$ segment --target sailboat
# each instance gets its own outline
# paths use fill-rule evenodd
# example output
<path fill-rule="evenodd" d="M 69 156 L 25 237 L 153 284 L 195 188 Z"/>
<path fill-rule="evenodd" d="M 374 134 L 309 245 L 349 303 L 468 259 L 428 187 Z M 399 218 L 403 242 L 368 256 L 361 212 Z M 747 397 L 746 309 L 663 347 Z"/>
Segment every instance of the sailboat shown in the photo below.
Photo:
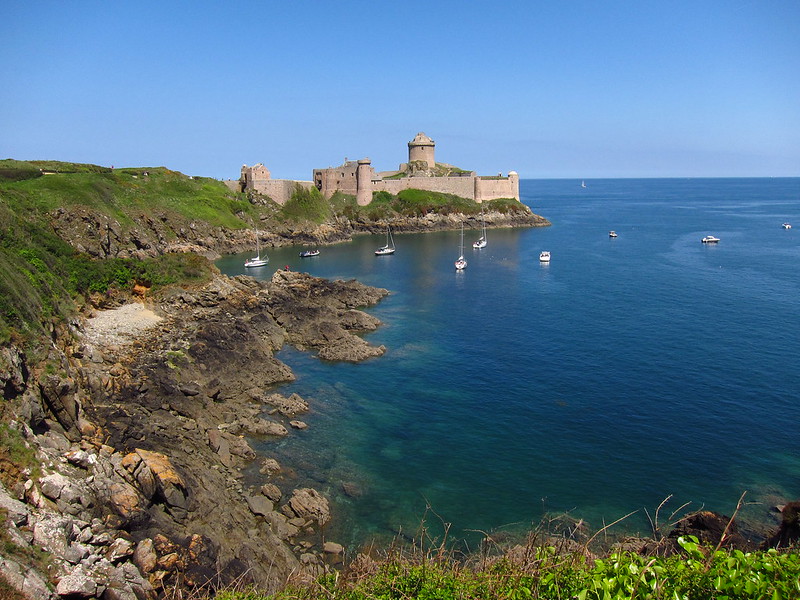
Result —
<path fill-rule="evenodd" d="M 265 266 L 268 262 L 268 256 L 260 257 L 260 243 L 258 230 L 256 228 L 255 233 L 256 237 L 257 255 L 246 260 L 244 264 L 246 268 L 260 267 Z"/>
<path fill-rule="evenodd" d="M 481 207 L 482 232 L 482 234 L 478 240 L 473 243 L 473 248 L 479 249 L 486 247 L 487 243 L 486 230 L 484 215 L 482 205 Z"/>
<path fill-rule="evenodd" d="M 381 256 L 386 255 L 394 254 L 395 250 L 395 247 L 391 233 L 390 229 L 387 225 L 387 237 L 386 244 L 380 248 L 375 251 L 375 255 Z"/>
<path fill-rule="evenodd" d="M 587 187 L 584 180 L 583 182 L 582 180 L 581 185 L 582 186 L 580 187 L 585 188 Z"/>
<path fill-rule="evenodd" d="M 455 267 L 458 272 L 466 268 L 467 262 L 464 258 L 464 250 L 463 252 L 464 244 L 464 229 L 463 222 L 462 220 L 461 237 L 460 250 L 460 254 L 459 258 L 455 262 Z"/>

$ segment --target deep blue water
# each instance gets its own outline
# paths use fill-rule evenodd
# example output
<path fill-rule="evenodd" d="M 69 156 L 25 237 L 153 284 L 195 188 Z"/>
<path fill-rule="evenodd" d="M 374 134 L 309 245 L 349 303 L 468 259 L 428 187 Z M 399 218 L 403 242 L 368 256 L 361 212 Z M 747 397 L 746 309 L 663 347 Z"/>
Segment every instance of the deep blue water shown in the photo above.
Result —
<path fill-rule="evenodd" d="M 283 264 L 324 277 L 357 280 L 391 290 L 391 295 L 369 311 L 386 324 L 366 338 L 388 348 L 385 356 L 356 365 L 329 363 L 287 347 L 278 356 L 295 370 L 297 381 L 280 389 L 284 395 L 296 391 L 311 402 L 310 428 L 281 441 L 259 444 L 259 451 L 297 469 L 284 483 L 315 486 L 334 500 L 335 518 L 327 537 L 350 545 L 392 535 L 399 529 L 413 536 L 430 506 L 427 523 L 451 522 L 450 536 L 469 538 L 471 530 L 518 529 L 537 523 L 545 512 L 567 511 L 597 527 L 637 510 L 624 524 L 628 530 L 648 531 L 647 516 L 670 494 L 660 520 L 685 503 L 731 514 L 744 491 L 755 520 L 768 513 L 769 506 L 800 494 L 800 178 L 783 179 L 700 179 L 588 180 L 585 190 L 573 180 L 524 180 L 521 185 L 522 200 L 554 224 L 547 228 L 488 230 L 488 248 L 472 250 L 475 231 L 466 232 L 468 269 L 458 274 L 452 265 L 459 253 L 459 232 L 395 235 L 396 255 L 373 256 L 384 236 L 360 236 L 351 243 L 323 247 L 320 257 L 300 260 L 297 247 L 269 250 L 270 266 L 252 275 L 268 278 Z M 221 259 L 217 266 L 230 275 L 244 272 L 243 255 Z M 357 484 L 363 495 L 353 499 L 342 492 L 342 482 Z M 722 239 L 716 247 L 699 242 L 708 233 Z M 549 266 L 537 262 L 542 249 L 553 252 Z M 798 229 L 783 230 L 783 221 L 793 222 Z"/>

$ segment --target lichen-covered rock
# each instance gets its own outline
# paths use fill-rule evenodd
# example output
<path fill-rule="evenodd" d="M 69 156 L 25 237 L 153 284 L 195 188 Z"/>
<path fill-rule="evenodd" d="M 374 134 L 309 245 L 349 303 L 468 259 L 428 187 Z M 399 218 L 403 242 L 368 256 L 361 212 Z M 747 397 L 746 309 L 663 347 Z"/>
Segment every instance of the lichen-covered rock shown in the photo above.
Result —
<path fill-rule="evenodd" d="M 186 491 L 186 485 L 183 479 L 166 456 L 160 453 L 137 448 L 136 452 L 153 475 L 155 479 L 157 489 L 168 506 L 183 509 L 187 508 Z"/>

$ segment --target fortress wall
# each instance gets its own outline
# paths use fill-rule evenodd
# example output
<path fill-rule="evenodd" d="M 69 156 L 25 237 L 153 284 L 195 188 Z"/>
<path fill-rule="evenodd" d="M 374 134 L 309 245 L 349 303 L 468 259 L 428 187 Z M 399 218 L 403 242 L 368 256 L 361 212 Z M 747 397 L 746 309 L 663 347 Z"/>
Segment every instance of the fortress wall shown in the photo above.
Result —
<path fill-rule="evenodd" d="M 294 191 L 296 184 L 306 189 L 310 189 L 315 185 L 310 181 L 299 181 L 289 180 L 271 179 L 269 180 L 256 182 L 254 189 L 258 192 L 266 195 L 279 204 L 284 205 L 289 199 Z"/>
<path fill-rule="evenodd" d="M 499 198 L 513 198 L 519 200 L 518 178 L 514 177 L 504 178 L 499 179 L 495 178 L 490 179 L 478 177 L 475 182 L 475 200 L 479 202 Z"/>
<path fill-rule="evenodd" d="M 372 181 L 373 191 L 386 191 L 395 195 L 402 190 L 411 188 L 453 194 L 462 197 L 472 199 L 474 195 L 474 179 L 471 177 L 407 177 L 399 179 Z"/>
<path fill-rule="evenodd" d="M 354 163 L 333 168 L 319 169 L 314 171 L 314 180 L 326 199 L 328 199 L 337 191 L 341 191 L 346 194 L 357 195 L 357 165 Z"/>

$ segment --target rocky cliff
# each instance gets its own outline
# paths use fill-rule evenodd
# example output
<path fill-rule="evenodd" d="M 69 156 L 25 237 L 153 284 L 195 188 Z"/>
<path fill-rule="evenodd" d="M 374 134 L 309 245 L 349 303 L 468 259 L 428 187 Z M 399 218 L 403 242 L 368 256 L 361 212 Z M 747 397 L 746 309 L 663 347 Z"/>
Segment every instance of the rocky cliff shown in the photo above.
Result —
<path fill-rule="evenodd" d="M 358 308 L 374 304 L 389 292 L 354 282 L 330 282 L 299 273 L 278 271 L 269 282 L 219 276 L 198 289 L 175 289 L 156 299 L 118 306 L 99 306 L 92 316 L 73 320 L 68 327 L 54 330 L 51 352 L 44 364 L 30 365 L 24 351 L 12 345 L 0 352 L 0 382 L 4 389 L 6 414 L 15 414 L 10 433 L 37 454 L 38 467 L 25 468 L 0 455 L 0 519 L 7 521 L 6 550 L 0 552 L 0 569 L 12 586 L 36 599 L 57 598 L 151 599 L 167 589 L 250 581 L 265 589 L 274 589 L 288 580 L 313 577 L 341 558 L 342 547 L 323 537 L 322 526 L 331 518 L 327 500 L 313 488 L 284 489 L 271 477 L 282 468 L 274 459 L 261 459 L 262 480 L 257 488 L 245 487 L 241 469 L 257 459 L 247 439 L 301 435 L 304 423 L 297 418 L 308 409 L 307 401 L 294 395 L 288 398 L 272 391 L 275 384 L 293 380 L 293 372 L 273 356 L 284 343 L 316 350 L 330 360 L 360 361 L 384 352 L 355 334 L 375 329 L 380 322 Z"/>
<path fill-rule="evenodd" d="M 213 260 L 224 254 L 231 254 L 252 250 L 254 243 L 253 231 L 246 229 L 228 229 L 212 226 L 201 220 L 189 220 L 174 213 L 130 214 L 132 223 L 122 223 L 102 212 L 84 207 L 73 207 L 68 210 L 60 208 L 50 212 L 51 225 L 57 234 L 76 248 L 94 257 L 147 258 L 170 252 L 194 252 Z M 262 245 L 275 247 L 292 244 L 323 245 L 347 241 L 354 235 L 365 233 L 384 233 L 389 223 L 395 232 L 426 232 L 459 229 L 462 221 L 467 229 L 481 229 L 481 215 L 444 214 L 431 213 L 423 216 L 399 217 L 391 221 L 362 219 L 354 221 L 341 216 L 320 225 L 309 223 L 290 224 L 269 220 L 258 224 Z M 549 221 L 531 212 L 528 207 L 520 204 L 516 213 L 487 212 L 484 216 L 487 228 L 548 226 Z"/>

